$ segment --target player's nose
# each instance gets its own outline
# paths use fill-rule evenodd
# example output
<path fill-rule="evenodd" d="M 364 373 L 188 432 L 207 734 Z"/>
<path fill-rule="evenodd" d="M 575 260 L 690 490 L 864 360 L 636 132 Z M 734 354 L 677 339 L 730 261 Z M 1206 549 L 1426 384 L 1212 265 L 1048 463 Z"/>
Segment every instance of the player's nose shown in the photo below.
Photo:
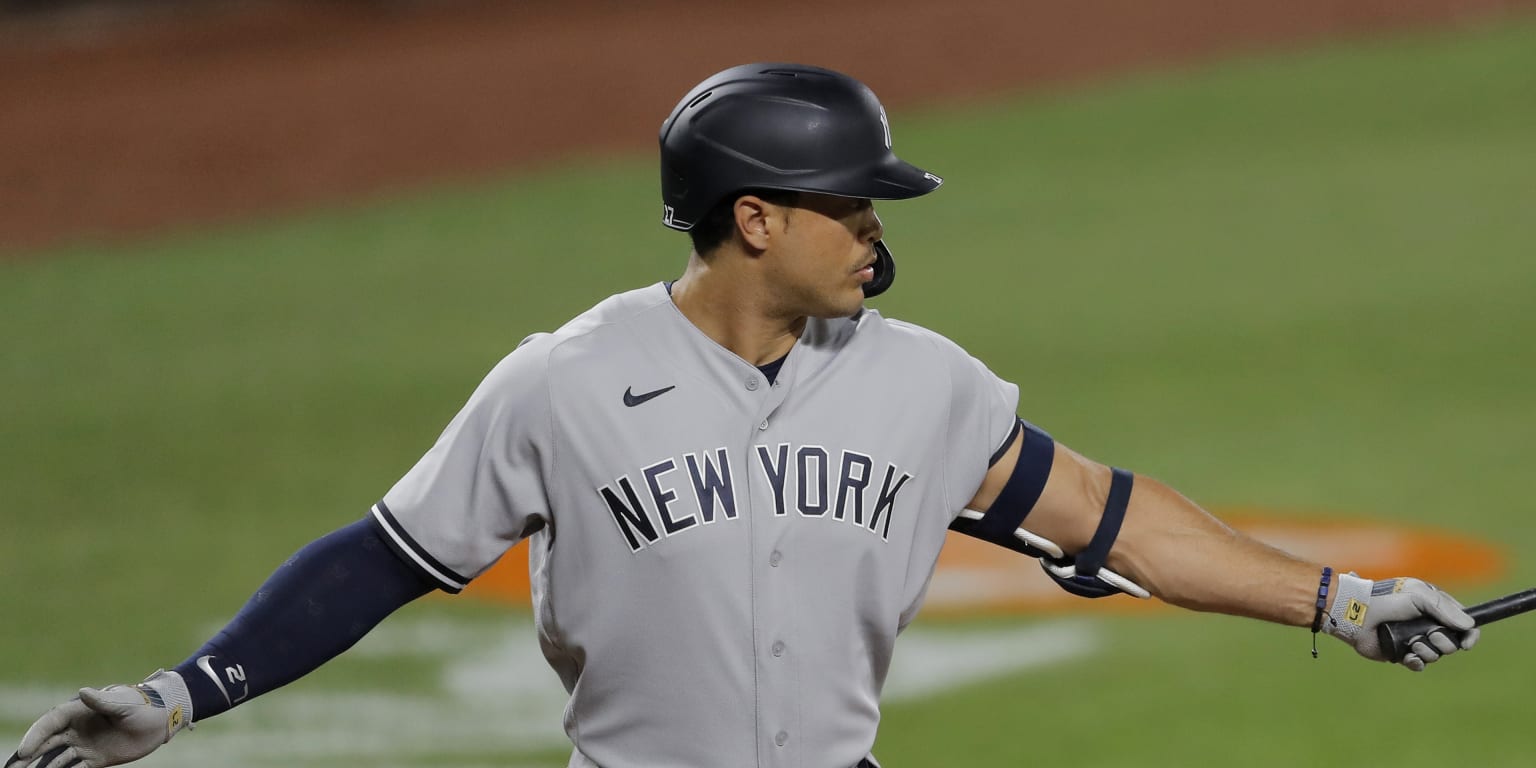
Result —
<path fill-rule="evenodd" d="M 871 244 L 883 238 L 883 224 L 877 215 L 871 209 L 865 229 L 861 241 Z"/>

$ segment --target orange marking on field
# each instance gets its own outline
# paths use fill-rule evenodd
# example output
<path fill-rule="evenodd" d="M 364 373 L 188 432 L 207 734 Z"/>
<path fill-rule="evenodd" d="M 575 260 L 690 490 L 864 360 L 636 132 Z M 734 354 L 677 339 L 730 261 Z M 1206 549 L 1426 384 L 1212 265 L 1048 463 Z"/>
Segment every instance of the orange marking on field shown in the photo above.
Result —
<path fill-rule="evenodd" d="M 1485 584 L 1499 580 L 1505 569 L 1505 553 L 1495 545 L 1449 531 L 1378 521 L 1281 515 L 1255 508 L 1229 508 L 1219 513 L 1231 526 L 1304 558 L 1354 571 L 1368 578 L 1413 575 L 1446 587 Z M 1032 559 L 984 542 L 951 533 L 941 554 L 923 609 L 925 615 L 960 615 L 1063 612 L 1107 609 L 1141 612 L 1163 604 L 1120 596 L 1098 600 L 1079 599 L 1057 588 Z M 526 547 L 518 547 L 466 588 L 466 594 L 521 604 L 530 603 Z"/>
<path fill-rule="evenodd" d="M 463 594 L 502 600 L 508 600 L 520 604 L 531 604 L 531 595 L 528 564 L 528 545 L 521 545 L 508 552 L 489 570 L 471 582 L 465 589 Z"/>

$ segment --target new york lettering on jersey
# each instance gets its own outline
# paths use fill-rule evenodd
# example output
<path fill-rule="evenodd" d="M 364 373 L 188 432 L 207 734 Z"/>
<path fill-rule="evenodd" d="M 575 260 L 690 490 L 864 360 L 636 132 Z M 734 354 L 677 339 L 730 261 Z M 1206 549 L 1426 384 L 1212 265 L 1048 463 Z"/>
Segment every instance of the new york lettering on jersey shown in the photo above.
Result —
<path fill-rule="evenodd" d="M 760 472 L 773 498 L 773 514 L 783 517 L 792 511 L 803 518 L 829 519 L 861 526 L 888 542 L 896 496 L 913 476 L 888 462 L 875 490 L 870 490 L 875 461 L 868 452 L 845 449 L 833 458 L 823 446 L 799 446 L 754 444 L 751 453 L 755 460 L 736 460 L 735 465 L 747 464 Z M 731 451 L 723 447 L 654 462 L 635 473 L 622 475 L 613 483 L 597 489 L 631 551 L 637 552 L 660 539 L 721 518 L 735 521 L 738 516 Z M 686 479 L 672 475 L 686 466 Z M 693 493 L 680 499 L 679 491 Z M 644 478 L 639 484 L 631 476 Z"/>

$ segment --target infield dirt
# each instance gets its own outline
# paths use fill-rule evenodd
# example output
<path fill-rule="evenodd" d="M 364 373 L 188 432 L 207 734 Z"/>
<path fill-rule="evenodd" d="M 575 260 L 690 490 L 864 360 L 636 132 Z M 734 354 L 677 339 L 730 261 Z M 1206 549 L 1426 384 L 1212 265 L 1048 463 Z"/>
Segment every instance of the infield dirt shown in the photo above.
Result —
<path fill-rule="evenodd" d="M 63 242 L 137 237 L 172 228 L 265 215 L 544 165 L 587 152 L 646 151 L 671 103 L 702 75 L 749 60 L 803 60 L 848 71 L 866 80 L 895 108 L 970 100 L 1042 85 L 1078 82 L 1129 70 L 1170 66 L 1244 50 L 1269 49 L 1393 28 L 1469 21 L 1536 5 L 1534 0 L 1235 0 L 1231 2 L 1100 0 L 1066 3 L 781 0 L 768 7 L 698 0 L 353 2 L 244 1 L 138 19 L 127 13 L 58 15 L 0 23 L 0 255 Z"/>

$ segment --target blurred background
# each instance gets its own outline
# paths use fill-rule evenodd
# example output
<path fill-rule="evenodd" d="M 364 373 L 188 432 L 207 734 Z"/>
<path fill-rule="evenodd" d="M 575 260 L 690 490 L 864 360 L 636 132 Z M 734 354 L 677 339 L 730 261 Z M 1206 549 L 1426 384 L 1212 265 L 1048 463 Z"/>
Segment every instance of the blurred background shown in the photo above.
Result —
<path fill-rule="evenodd" d="M 687 240 L 660 227 L 654 138 L 675 100 L 709 73 L 748 60 L 796 60 L 847 71 L 871 85 L 890 109 L 897 151 L 947 179 L 939 194 L 880 207 L 903 277 L 875 307 L 947 334 L 1022 388 L 1021 413 L 1088 455 L 1156 476 L 1266 539 L 1373 577 L 1421 572 L 1472 603 L 1533 584 L 1536 535 L 1528 493 L 1536 408 L 1536 2 L 1453 0 L 946 2 L 483 0 L 0 0 L 0 617 L 0 745 L 80 685 L 132 680 L 180 661 L 221 625 L 278 563 L 311 538 L 357 519 L 429 445 L 483 374 L 527 333 L 551 329 L 611 293 L 678 275 Z M 899 643 L 877 755 L 890 767 L 1013 763 L 1065 754 L 1081 765 L 1527 765 L 1536 742 L 1517 699 L 1536 679 L 1521 651 L 1536 640 L 1536 618 L 1491 627 L 1475 651 L 1419 676 L 1362 661 L 1331 639 L 1313 662 L 1306 632 L 1221 617 L 1055 598 L 1032 564 L 954 548 L 934 582 L 932 607 Z M 563 692 L 541 659 L 516 585 L 517 552 L 477 595 L 418 601 L 321 672 L 187 733 L 145 766 L 564 766 Z"/>

